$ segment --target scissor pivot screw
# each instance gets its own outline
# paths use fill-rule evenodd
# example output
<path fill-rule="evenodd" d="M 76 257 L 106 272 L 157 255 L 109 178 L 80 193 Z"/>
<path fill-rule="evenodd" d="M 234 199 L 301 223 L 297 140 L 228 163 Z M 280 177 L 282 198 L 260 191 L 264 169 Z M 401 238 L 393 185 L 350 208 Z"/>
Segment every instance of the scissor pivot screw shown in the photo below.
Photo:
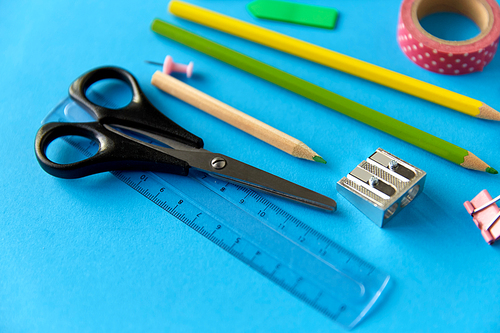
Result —
<path fill-rule="evenodd" d="M 226 165 L 227 163 L 225 159 L 221 157 L 216 157 L 212 159 L 211 164 L 212 167 L 217 170 L 223 169 Z"/>

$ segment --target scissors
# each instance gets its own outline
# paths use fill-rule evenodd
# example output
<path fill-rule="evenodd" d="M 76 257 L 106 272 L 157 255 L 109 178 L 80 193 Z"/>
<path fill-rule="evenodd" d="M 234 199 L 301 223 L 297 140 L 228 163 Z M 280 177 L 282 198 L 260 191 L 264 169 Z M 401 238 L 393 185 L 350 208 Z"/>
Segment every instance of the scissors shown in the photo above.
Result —
<path fill-rule="evenodd" d="M 203 149 L 203 140 L 172 121 L 153 106 L 145 96 L 133 75 L 124 69 L 113 67 L 101 67 L 85 73 L 71 84 L 68 95 L 93 117 L 96 121 L 73 123 L 54 122 L 43 125 L 38 131 L 35 142 L 35 151 L 38 162 L 47 173 L 60 178 L 74 179 L 108 171 L 128 170 L 161 172 L 187 176 L 191 170 L 199 170 L 217 178 L 290 199 L 319 208 L 331 211 L 336 211 L 336 202 L 325 196 L 229 157 Z M 46 152 L 50 143 L 59 138 L 72 135 L 81 136 L 100 144 L 96 154 L 86 159 L 77 162 L 65 164 L 55 163 L 48 158 Z M 110 109 L 91 102 L 86 95 L 87 90 L 92 84 L 105 79 L 117 79 L 123 81 L 132 90 L 132 101 L 127 105 L 118 109 Z M 129 132 L 136 133 L 163 143 L 166 147 L 145 142 L 129 134 Z"/>

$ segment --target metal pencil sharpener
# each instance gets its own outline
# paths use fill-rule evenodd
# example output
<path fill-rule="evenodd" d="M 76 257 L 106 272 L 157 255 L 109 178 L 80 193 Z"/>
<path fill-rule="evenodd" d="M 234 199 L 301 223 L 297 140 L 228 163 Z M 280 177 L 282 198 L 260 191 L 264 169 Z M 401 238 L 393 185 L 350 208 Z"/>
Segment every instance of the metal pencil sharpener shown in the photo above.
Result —
<path fill-rule="evenodd" d="M 345 177 L 340 180 L 337 184 L 337 190 L 341 194 L 353 204 L 378 226 L 381 227 L 411 202 L 423 191 L 426 176 L 425 172 L 379 148 L 371 156 L 361 163 Z"/>

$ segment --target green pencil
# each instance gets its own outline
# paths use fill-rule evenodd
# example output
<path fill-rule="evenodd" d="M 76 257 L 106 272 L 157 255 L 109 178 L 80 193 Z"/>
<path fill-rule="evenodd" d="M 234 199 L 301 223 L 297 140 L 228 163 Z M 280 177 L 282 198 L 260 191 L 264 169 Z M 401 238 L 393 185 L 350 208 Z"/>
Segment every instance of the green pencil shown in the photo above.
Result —
<path fill-rule="evenodd" d="M 416 146 L 465 168 L 496 174 L 499 173 L 470 152 L 451 143 L 360 104 L 318 86 L 252 58 L 161 20 L 157 19 L 152 22 L 151 29 L 157 33 L 220 60 L 316 102 L 393 136 Z"/>

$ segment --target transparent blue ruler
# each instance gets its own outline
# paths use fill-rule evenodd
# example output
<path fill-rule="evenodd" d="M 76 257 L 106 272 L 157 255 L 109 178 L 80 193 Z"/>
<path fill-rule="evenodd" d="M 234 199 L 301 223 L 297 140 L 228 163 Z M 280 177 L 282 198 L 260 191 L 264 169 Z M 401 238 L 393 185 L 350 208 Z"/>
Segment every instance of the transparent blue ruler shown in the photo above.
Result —
<path fill-rule="evenodd" d="M 293 295 L 344 327 L 350 329 L 358 323 L 377 300 L 389 281 L 389 276 L 344 249 L 322 234 L 273 203 L 279 201 L 269 195 L 256 192 L 247 188 L 214 178 L 202 173 L 193 173 L 188 177 L 158 173 L 121 171 L 112 173 L 119 179 L 158 206 L 212 242 Z M 43 122 L 60 121 L 91 121 L 90 116 L 70 99 L 66 99 L 49 114 Z M 81 137 L 65 137 L 65 143 L 76 157 L 81 159 L 93 155 L 98 148 L 95 143 Z M 98 93 L 93 99 L 100 99 Z M 102 99 L 102 105 L 109 103 Z"/>

